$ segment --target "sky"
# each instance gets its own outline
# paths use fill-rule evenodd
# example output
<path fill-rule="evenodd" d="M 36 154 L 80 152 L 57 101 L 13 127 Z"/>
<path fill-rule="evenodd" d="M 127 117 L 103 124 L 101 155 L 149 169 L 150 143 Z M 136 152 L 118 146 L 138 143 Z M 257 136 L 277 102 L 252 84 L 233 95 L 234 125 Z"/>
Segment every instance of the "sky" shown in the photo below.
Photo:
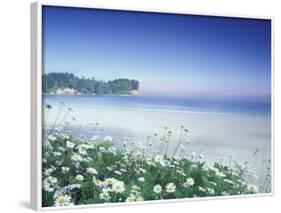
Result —
<path fill-rule="evenodd" d="M 144 95 L 156 95 L 201 98 L 228 99 L 239 99 L 268 100 L 271 94 L 271 20 L 185 15 L 106 10 L 43 6 L 43 68 L 45 73 L 54 72 L 71 72 L 78 76 L 91 77 L 105 81 L 120 78 L 137 79 L 140 83 L 140 92 Z"/>

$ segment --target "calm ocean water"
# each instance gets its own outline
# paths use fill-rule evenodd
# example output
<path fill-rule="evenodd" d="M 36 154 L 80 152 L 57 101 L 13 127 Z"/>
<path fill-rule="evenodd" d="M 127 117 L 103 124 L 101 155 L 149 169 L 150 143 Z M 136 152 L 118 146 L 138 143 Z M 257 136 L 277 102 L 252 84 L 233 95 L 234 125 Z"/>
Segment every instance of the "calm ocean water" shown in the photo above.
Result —
<path fill-rule="evenodd" d="M 258 115 L 271 116 L 271 102 L 257 102 L 249 101 L 251 102 L 241 101 L 221 101 L 197 100 L 176 98 L 156 97 L 134 96 L 59 96 L 47 95 L 43 97 L 43 102 L 46 104 L 57 105 L 60 101 L 70 106 L 87 107 L 95 106 L 96 107 L 110 107 L 142 109 L 147 109 L 164 110 L 202 112 L 227 113 L 234 113 L 252 115 Z"/>

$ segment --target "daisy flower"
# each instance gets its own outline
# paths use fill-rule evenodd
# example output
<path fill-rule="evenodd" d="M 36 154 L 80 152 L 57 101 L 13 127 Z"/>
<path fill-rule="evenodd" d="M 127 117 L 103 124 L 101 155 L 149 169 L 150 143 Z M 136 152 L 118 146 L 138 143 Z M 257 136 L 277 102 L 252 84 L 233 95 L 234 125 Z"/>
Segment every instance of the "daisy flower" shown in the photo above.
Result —
<path fill-rule="evenodd" d="M 66 148 L 69 149 L 70 149 L 74 148 L 75 144 L 69 141 L 67 141 L 66 144 Z"/>
<path fill-rule="evenodd" d="M 83 181 L 84 179 L 83 175 L 79 175 L 81 174 L 78 175 L 74 178 L 78 181 Z"/>
<path fill-rule="evenodd" d="M 70 168 L 68 167 L 62 167 L 61 169 L 63 174 L 65 174 L 69 172 Z"/>
<path fill-rule="evenodd" d="M 50 135 L 48 136 L 48 140 L 53 142 L 54 141 L 58 138 L 54 137 L 56 136 Z"/>
<path fill-rule="evenodd" d="M 199 187 L 199 191 L 204 192 L 206 192 L 206 189 L 200 186 Z"/>
<path fill-rule="evenodd" d="M 207 191 L 208 193 L 213 195 L 214 193 L 215 195 L 215 190 L 211 188 L 207 188 Z"/>
<path fill-rule="evenodd" d="M 87 155 L 87 153 L 86 149 L 85 149 L 81 147 L 78 148 L 78 153 L 81 155 Z"/>
<path fill-rule="evenodd" d="M 58 157 L 62 155 L 62 153 L 60 152 L 53 152 L 53 155 L 56 157 Z"/>
<path fill-rule="evenodd" d="M 193 186 L 195 182 L 193 178 L 189 177 L 190 178 L 187 178 L 185 183 L 182 185 L 186 188 L 190 186 Z"/>
<path fill-rule="evenodd" d="M 163 156 L 158 154 L 158 156 L 157 154 L 154 158 L 154 161 L 157 163 L 163 164 L 164 162 L 164 157 Z"/>
<path fill-rule="evenodd" d="M 140 182 L 144 182 L 145 180 L 145 178 L 143 177 L 139 177 L 138 180 Z"/>
<path fill-rule="evenodd" d="M 104 188 L 103 188 L 101 193 L 99 195 L 100 199 L 102 199 L 106 201 L 109 201 L 110 199 L 109 190 Z"/>
<path fill-rule="evenodd" d="M 58 181 L 57 178 L 50 176 L 46 178 L 43 180 L 43 189 L 48 192 L 53 192 L 56 185 Z"/>
<path fill-rule="evenodd" d="M 122 175 L 123 174 L 119 171 L 114 171 L 114 173 L 118 175 Z"/>
<path fill-rule="evenodd" d="M 174 193 L 176 191 L 176 187 L 174 183 L 168 183 L 166 186 L 166 192 L 169 193 Z"/>
<path fill-rule="evenodd" d="M 247 186 L 247 190 L 251 193 L 258 193 L 259 191 L 258 187 L 256 185 L 250 184 L 248 185 Z"/>
<path fill-rule="evenodd" d="M 120 181 L 115 181 L 112 186 L 113 191 L 117 193 L 121 193 L 125 191 L 125 189 L 124 182 Z"/>
<path fill-rule="evenodd" d="M 218 171 L 217 170 L 216 175 L 223 178 L 227 176 L 222 172 Z"/>
<path fill-rule="evenodd" d="M 127 196 L 126 202 L 132 202 L 136 201 L 136 196 L 134 194 L 130 194 L 128 198 Z"/>
<path fill-rule="evenodd" d="M 86 169 L 87 173 L 97 175 L 98 173 L 95 168 L 91 167 L 90 167 Z"/>
<path fill-rule="evenodd" d="M 82 156 L 76 153 L 75 153 L 71 156 L 71 160 L 75 162 L 79 162 L 83 161 L 83 160 Z"/>
<path fill-rule="evenodd" d="M 101 187 L 102 185 L 102 181 L 98 179 L 96 179 L 95 175 L 93 178 L 93 182 L 96 186 Z"/>
<path fill-rule="evenodd" d="M 158 184 L 153 187 L 153 191 L 158 194 L 162 192 L 162 186 Z"/>
<path fill-rule="evenodd" d="M 72 200 L 70 196 L 66 195 L 61 195 L 57 197 L 56 197 L 54 202 L 54 206 L 58 207 L 61 206 L 70 206 L 74 205 L 72 202 Z"/>
<path fill-rule="evenodd" d="M 106 184 L 107 185 L 112 185 L 116 179 L 112 178 L 106 178 L 108 179 L 104 179 L 106 180 L 104 181 Z"/>

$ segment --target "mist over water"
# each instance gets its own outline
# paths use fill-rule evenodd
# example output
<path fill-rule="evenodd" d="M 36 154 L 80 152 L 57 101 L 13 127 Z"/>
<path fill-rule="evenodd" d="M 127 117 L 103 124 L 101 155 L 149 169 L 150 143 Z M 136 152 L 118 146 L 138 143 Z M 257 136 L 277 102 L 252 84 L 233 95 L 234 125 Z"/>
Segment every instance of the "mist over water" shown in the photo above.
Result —
<path fill-rule="evenodd" d="M 256 100 L 249 98 L 245 100 L 238 100 L 234 101 L 228 100 L 208 100 L 208 98 L 202 99 L 179 97 L 151 96 L 60 96 L 46 95 L 44 100 L 50 104 L 57 104 L 60 102 L 70 105 L 78 107 L 103 107 L 126 108 L 132 109 L 151 110 L 163 110 L 180 111 L 184 112 L 189 111 L 206 113 L 204 112 L 223 113 L 234 113 L 250 115 L 264 115 L 271 116 L 271 104 L 270 100 L 265 99 L 265 101 L 261 100 Z"/>

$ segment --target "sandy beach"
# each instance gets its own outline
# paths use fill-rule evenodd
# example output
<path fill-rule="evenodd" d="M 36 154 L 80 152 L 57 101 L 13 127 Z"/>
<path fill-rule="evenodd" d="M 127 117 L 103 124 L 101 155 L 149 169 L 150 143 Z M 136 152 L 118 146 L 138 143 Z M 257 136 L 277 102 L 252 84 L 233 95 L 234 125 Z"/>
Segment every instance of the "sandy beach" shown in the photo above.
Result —
<path fill-rule="evenodd" d="M 77 124 L 72 127 L 76 129 L 78 124 L 83 126 L 79 133 L 88 137 L 95 135 L 110 136 L 116 141 L 121 143 L 129 137 L 129 140 L 146 145 L 147 140 L 147 136 L 152 136 L 151 141 L 154 145 L 159 147 L 160 139 L 163 135 L 165 126 L 172 132 L 170 139 L 169 148 L 171 154 L 177 145 L 182 125 L 189 130 L 183 140 L 182 145 L 187 148 L 186 153 L 190 155 L 193 152 L 204 155 L 204 159 L 209 163 L 222 160 L 225 164 L 229 164 L 230 158 L 240 163 L 248 161 L 251 168 L 258 177 L 257 183 L 261 182 L 264 178 L 266 168 L 265 161 L 271 158 L 271 120 L 269 116 L 251 115 L 224 113 L 203 112 L 181 111 L 173 110 L 114 107 L 107 107 L 83 106 L 74 104 L 69 106 L 74 110 L 72 114 L 77 120 Z M 58 110 L 58 105 L 52 109 L 48 119 L 49 124 L 53 123 Z M 96 122 L 99 122 L 99 128 L 95 128 Z M 68 121 L 72 120 L 69 116 Z M 157 136 L 153 136 L 156 132 Z"/>

